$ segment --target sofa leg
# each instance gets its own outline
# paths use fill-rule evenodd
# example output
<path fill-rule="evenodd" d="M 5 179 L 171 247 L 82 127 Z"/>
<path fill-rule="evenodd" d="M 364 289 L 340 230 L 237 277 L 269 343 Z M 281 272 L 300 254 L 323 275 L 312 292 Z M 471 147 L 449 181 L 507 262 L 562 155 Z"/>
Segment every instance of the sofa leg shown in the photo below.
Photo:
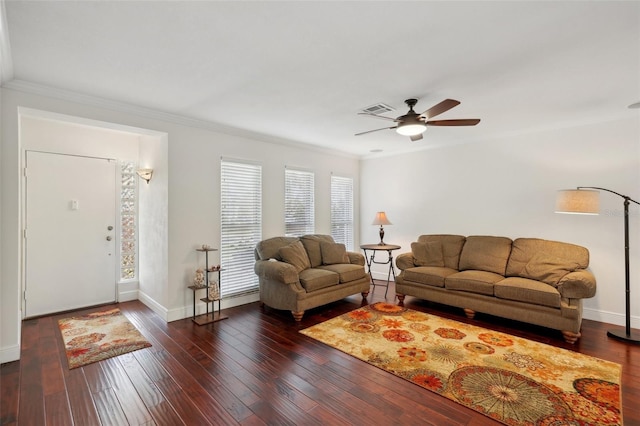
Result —
<path fill-rule="evenodd" d="M 398 305 L 400 306 L 404 306 L 404 300 L 406 296 L 407 295 L 401 294 L 397 294 L 396 292 L 396 296 L 398 299 Z"/>
<path fill-rule="evenodd" d="M 365 299 L 368 297 L 369 292 L 362 292 L 361 294 L 364 300 Z"/>
<path fill-rule="evenodd" d="M 562 331 L 562 334 L 566 342 L 574 345 L 581 336 L 581 333 L 576 333 L 568 331 Z"/>
<path fill-rule="evenodd" d="M 293 316 L 295 321 L 297 322 L 301 321 L 302 318 L 304 314 L 304 311 L 291 311 L 291 312 Z"/>
<path fill-rule="evenodd" d="M 464 311 L 468 319 L 473 319 L 476 313 L 476 312 L 470 309 L 465 308 Z"/>

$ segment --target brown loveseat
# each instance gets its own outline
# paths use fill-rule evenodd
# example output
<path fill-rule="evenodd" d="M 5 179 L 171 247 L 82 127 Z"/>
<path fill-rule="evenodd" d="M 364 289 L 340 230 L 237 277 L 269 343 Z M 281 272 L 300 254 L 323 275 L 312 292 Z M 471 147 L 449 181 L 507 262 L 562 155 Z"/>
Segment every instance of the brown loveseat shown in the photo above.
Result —
<path fill-rule="evenodd" d="M 365 299 L 370 290 L 370 279 L 364 268 L 365 258 L 361 253 L 347 252 L 343 244 L 336 244 L 331 236 L 318 234 L 299 237 L 276 237 L 264 240 L 257 244 L 255 251 L 256 264 L 253 269 L 259 278 L 260 302 L 275 309 L 290 310 L 296 322 L 301 320 L 305 310 L 336 301 L 360 292 Z"/>
<path fill-rule="evenodd" d="M 396 291 L 401 304 L 407 295 L 439 303 L 463 308 L 469 318 L 473 318 L 476 311 L 560 330 L 567 342 L 574 343 L 579 339 L 582 319 L 582 299 L 595 296 L 596 284 L 593 274 L 587 270 L 590 255 L 586 248 L 571 244 L 532 238 L 520 238 L 513 240 L 503 237 L 490 236 L 422 235 L 412 245 L 412 252 L 399 255 L 396 259 L 396 265 L 401 271 L 396 280 Z"/>

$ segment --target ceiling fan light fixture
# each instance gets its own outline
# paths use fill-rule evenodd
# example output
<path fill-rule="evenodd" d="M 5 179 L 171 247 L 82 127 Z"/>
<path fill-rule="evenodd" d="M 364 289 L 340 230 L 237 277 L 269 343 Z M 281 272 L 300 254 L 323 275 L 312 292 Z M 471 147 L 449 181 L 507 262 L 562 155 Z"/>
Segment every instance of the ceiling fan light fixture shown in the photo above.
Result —
<path fill-rule="evenodd" d="M 426 129 L 426 125 L 422 123 L 411 123 L 407 124 L 399 125 L 396 130 L 398 134 L 406 136 L 415 136 L 424 133 Z"/>

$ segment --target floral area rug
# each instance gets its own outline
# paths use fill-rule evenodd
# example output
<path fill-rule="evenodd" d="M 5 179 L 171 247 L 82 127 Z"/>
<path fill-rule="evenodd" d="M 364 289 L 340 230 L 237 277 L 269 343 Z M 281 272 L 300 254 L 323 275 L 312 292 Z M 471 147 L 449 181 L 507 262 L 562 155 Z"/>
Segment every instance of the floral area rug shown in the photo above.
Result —
<path fill-rule="evenodd" d="M 108 311 L 92 313 L 84 316 L 62 319 L 58 321 L 60 329 L 65 346 L 69 367 L 71 369 L 147 347 L 152 346 L 117 308 Z"/>
<path fill-rule="evenodd" d="M 301 331 L 301 333 L 470 408 L 500 422 L 510 425 L 622 425 L 620 380 L 621 365 L 517 337 L 415 311 L 389 303 L 379 302 L 350 312 Z"/>

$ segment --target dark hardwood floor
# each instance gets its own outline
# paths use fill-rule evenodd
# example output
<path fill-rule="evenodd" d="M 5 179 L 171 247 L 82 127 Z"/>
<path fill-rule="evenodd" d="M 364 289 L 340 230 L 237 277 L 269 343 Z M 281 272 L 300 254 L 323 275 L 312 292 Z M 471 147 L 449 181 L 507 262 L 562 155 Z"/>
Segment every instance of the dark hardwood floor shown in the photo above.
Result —
<path fill-rule="evenodd" d="M 278 425 L 398 424 L 409 425 L 483 425 L 498 424 L 484 416 L 300 334 L 299 330 L 354 309 L 361 305 L 361 296 L 352 297 L 307 312 L 301 324 L 295 324 L 290 313 L 261 307 L 256 303 L 227 310 L 230 319 L 204 326 L 197 326 L 189 319 L 166 323 L 139 301 L 116 304 L 154 346 L 69 371 L 56 321 L 61 318 L 106 309 L 102 307 L 23 321 L 21 360 L 1 366 L 1 425 L 202 425 L 211 424 Z M 581 340 L 575 345 L 565 344 L 559 332 L 478 314 L 475 320 L 467 320 L 462 311 L 407 297 L 407 307 L 502 331 L 623 364 L 622 390 L 625 425 L 640 425 L 640 347 L 622 343 L 606 337 L 607 324 L 584 320 Z M 376 287 L 368 302 L 384 300 L 384 288 Z"/>

